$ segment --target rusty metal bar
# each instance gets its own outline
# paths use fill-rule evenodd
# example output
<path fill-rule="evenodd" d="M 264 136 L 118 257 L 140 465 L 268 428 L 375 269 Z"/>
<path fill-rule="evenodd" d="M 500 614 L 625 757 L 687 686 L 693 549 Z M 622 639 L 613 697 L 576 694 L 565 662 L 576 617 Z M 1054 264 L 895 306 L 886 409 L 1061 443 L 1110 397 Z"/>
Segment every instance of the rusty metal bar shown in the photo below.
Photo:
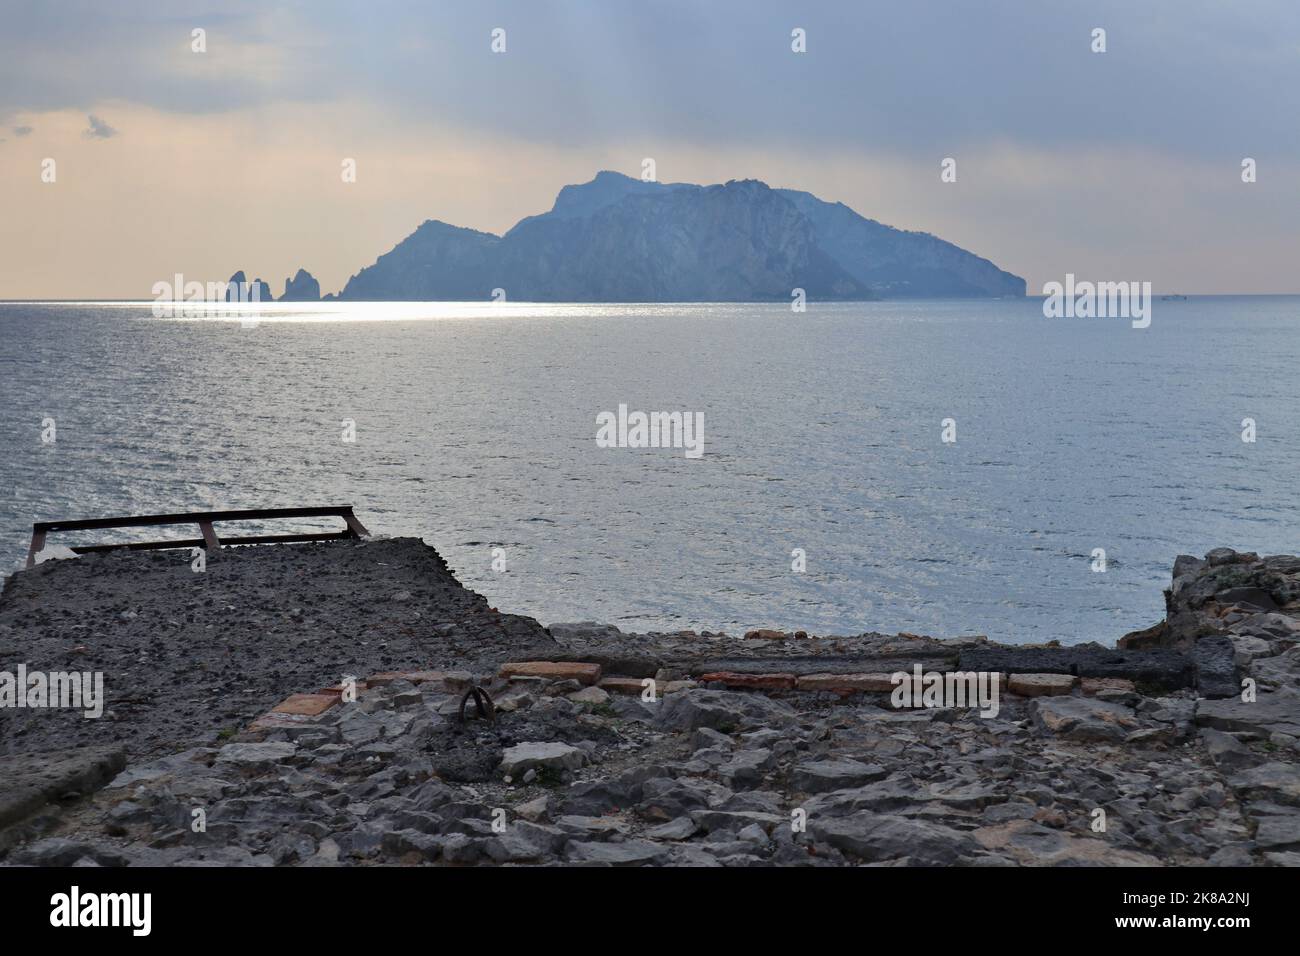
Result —
<path fill-rule="evenodd" d="M 369 532 L 354 515 L 349 505 L 341 516 L 347 525 L 350 532 L 357 538 L 369 537 Z"/>
<path fill-rule="evenodd" d="M 177 524 L 190 524 L 205 520 L 210 522 L 225 521 L 256 520 L 268 518 L 321 517 L 342 516 L 352 512 L 352 505 L 313 507 L 196 512 L 86 519 L 72 519 L 34 523 L 34 530 L 56 531 L 87 530 L 122 527 L 136 527 Z"/>
<path fill-rule="evenodd" d="M 197 524 L 203 538 L 115 544 L 74 546 L 70 550 L 79 554 L 107 551 L 122 548 L 130 550 L 149 550 L 202 547 L 209 550 L 219 549 L 222 545 L 302 542 L 361 538 L 369 536 L 369 532 L 355 516 L 351 505 L 271 509 L 256 509 L 64 520 L 34 523 L 26 567 L 34 567 L 36 556 L 44 549 L 47 533 L 56 532 L 185 524 Z M 246 521 L 298 517 L 342 517 L 348 527 L 345 531 L 291 534 L 242 536 L 219 538 L 213 526 L 217 521 Z"/>
<path fill-rule="evenodd" d="M 221 546 L 220 541 L 215 532 L 211 521 L 199 521 L 198 523 L 204 542 L 205 549 L 212 551 L 219 550 Z"/>
<path fill-rule="evenodd" d="M 355 537 L 349 530 L 337 532 L 221 537 L 221 546 L 273 543 L 299 543 L 334 540 L 355 540 Z M 201 538 L 143 542 L 127 542 L 116 544 L 84 545 L 71 546 L 69 550 L 79 554 L 102 552 L 122 549 L 129 550 L 150 550 L 196 548 L 205 548 L 206 542 Z"/>
<path fill-rule="evenodd" d="M 34 528 L 26 566 L 29 568 L 34 565 L 36 556 L 44 547 L 46 532 L 44 529 Z"/>

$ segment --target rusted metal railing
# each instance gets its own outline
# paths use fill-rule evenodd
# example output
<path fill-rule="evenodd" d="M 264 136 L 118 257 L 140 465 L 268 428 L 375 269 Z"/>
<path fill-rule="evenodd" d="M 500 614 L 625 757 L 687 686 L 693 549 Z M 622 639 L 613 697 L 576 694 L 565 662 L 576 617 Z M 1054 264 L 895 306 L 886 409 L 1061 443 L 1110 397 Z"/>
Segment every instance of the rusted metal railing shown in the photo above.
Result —
<path fill-rule="evenodd" d="M 34 523 L 26 567 L 34 566 L 37 556 L 44 548 L 47 535 L 54 533 L 118 528 L 197 524 L 201 538 L 72 546 L 71 551 L 80 554 L 118 549 L 147 550 L 200 547 L 213 551 L 224 545 L 305 542 L 369 537 L 369 533 L 355 516 L 351 505 L 199 512 L 40 522 Z M 344 531 L 335 532 L 239 536 L 220 538 L 213 527 L 218 522 L 297 518 L 341 517 L 347 526 Z"/>

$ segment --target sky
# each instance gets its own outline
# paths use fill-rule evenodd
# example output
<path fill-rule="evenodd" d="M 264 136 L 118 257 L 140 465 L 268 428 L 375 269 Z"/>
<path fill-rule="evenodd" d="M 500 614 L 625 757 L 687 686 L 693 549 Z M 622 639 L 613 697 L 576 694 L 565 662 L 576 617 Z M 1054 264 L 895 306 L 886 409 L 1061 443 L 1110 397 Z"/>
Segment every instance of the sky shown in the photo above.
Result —
<path fill-rule="evenodd" d="M 150 298 L 153 285 L 180 272 L 187 280 L 222 281 L 240 268 L 281 294 L 285 278 L 306 267 L 330 293 L 429 218 L 497 233 L 551 206 L 559 189 L 609 168 L 637 176 L 652 157 L 659 180 L 709 183 L 748 178 L 814 193 L 896 227 L 933 232 L 1027 279 L 1031 294 L 1073 272 L 1079 279 L 1150 281 L 1159 293 L 1300 293 L 1300 5 L 1293 0 L 1093 2 L 1089 0 L 814 0 L 522 0 L 125 2 L 0 0 L 0 298 Z M 956 182 L 940 181 L 945 158 L 956 160 Z M 806 53 L 791 50 L 794 29 L 805 31 Z M 1256 182 L 1241 179 L 1244 159 L 1254 159 Z M 496 29 L 504 30 L 505 52 L 492 51 Z M 1105 52 L 1094 52 L 1096 28 L 1105 30 Z M 344 161 L 355 161 L 355 182 L 344 182 Z"/>

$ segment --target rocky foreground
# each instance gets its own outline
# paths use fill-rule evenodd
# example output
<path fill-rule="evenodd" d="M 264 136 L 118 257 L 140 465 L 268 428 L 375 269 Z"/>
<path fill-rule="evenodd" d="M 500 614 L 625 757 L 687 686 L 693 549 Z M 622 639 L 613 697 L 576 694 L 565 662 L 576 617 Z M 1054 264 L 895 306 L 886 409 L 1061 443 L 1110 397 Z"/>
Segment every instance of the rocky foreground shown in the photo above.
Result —
<path fill-rule="evenodd" d="M 593 624 L 551 625 L 500 613 L 458 583 L 434 550 L 411 538 L 221 550 L 196 574 L 182 553 L 114 553 L 43 564 L 11 578 L 0 601 L 0 669 L 102 671 L 109 700 L 98 720 L 67 710 L 0 710 L 0 863 L 100 865 L 582 864 L 597 865 L 1296 865 L 1300 854 L 1300 558 L 1217 552 L 1176 561 L 1165 622 L 1121 639 L 1118 647 L 1003 647 L 978 636 L 942 640 L 905 634 L 821 638 L 766 630 L 739 637 L 715 634 L 628 634 Z M 995 672 L 1001 681 L 996 717 L 972 707 L 894 707 L 892 673 Z"/>

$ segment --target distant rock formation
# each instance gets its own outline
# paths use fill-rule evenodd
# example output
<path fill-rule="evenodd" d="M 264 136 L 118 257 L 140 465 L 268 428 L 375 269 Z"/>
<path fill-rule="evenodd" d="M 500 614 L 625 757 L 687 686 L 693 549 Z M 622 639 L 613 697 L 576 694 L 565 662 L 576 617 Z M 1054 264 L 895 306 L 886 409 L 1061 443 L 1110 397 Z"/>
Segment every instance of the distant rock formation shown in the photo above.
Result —
<path fill-rule="evenodd" d="M 880 297 L 1023 297 L 1026 292 L 1026 281 L 953 244 L 927 233 L 900 230 L 861 216 L 846 205 L 824 201 L 808 192 L 778 190 L 811 222 L 822 248 L 841 266 Z"/>
<path fill-rule="evenodd" d="M 349 281 L 337 298 L 356 300 L 487 300 L 500 288 L 509 299 L 531 301 L 790 301 L 795 289 L 821 300 L 948 296 L 1024 296 L 1025 281 L 964 250 L 929 234 L 898 230 L 858 215 L 843 204 L 827 203 L 808 193 L 772 188 L 754 179 L 709 186 L 645 182 L 606 170 L 586 184 L 564 186 L 550 212 L 526 218 L 500 237 L 431 220 Z"/>
<path fill-rule="evenodd" d="M 293 277 L 286 279 L 284 293 L 281 297 L 281 301 L 319 301 L 321 297 L 320 292 L 320 284 L 310 273 L 300 268 Z"/>
<path fill-rule="evenodd" d="M 492 267 L 500 237 L 454 226 L 430 219 L 392 250 L 349 280 L 338 298 L 357 300 L 488 300 L 492 289 L 502 284 L 494 281 L 495 271 Z"/>
<path fill-rule="evenodd" d="M 601 174 L 627 189 L 593 197 L 573 189 L 557 201 L 558 213 L 527 218 L 505 234 L 496 253 L 496 282 L 514 299 L 562 301 L 712 301 L 791 300 L 793 289 L 802 288 L 809 297 L 825 299 L 870 299 L 870 290 L 832 260 L 818 244 L 811 223 L 790 203 L 762 182 L 747 180 L 706 187 L 686 186 L 664 188 L 613 174 Z"/>
<path fill-rule="evenodd" d="M 269 302 L 274 299 L 269 285 L 259 278 L 249 283 L 242 269 L 231 276 L 225 295 L 225 302 Z"/>

